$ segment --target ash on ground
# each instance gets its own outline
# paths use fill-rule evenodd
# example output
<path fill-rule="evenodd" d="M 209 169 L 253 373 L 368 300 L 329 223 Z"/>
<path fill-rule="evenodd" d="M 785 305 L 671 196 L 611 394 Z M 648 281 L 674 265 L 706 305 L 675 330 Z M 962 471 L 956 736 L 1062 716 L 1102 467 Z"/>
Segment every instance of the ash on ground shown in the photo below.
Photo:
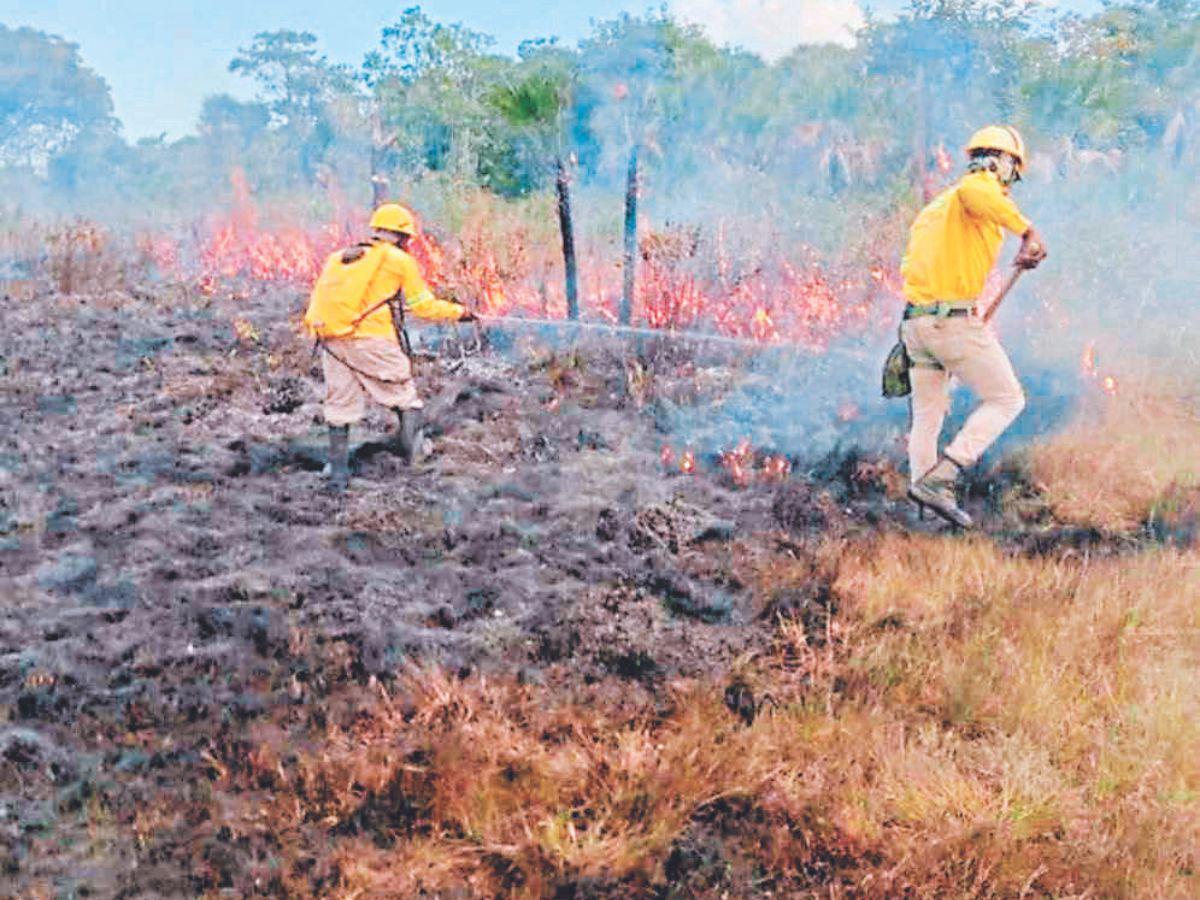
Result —
<path fill-rule="evenodd" d="M 142 833 L 137 810 L 164 790 L 203 791 L 214 742 L 236 742 L 260 720 L 285 714 L 298 734 L 342 714 L 325 700 L 346 684 L 389 683 L 407 666 L 437 664 L 456 672 L 512 671 L 527 679 L 612 684 L 652 697 L 674 676 L 722 677 L 735 659 L 768 643 L 774 616 L 794 614 L 821 624 L 830 613 L 827 585 L 779 596 L 738 579 L 741 559 L 781 545 L 800 555 L 829 537 L 910 525 L 897 483 L 896 423 L 884 443 L 864 452 L 856 446 L 856 425 L 835 411 L 807 431 L 790 422 L 788 444 L 769 448 L 792 462 L 784 479 L 733 484 L 722 472 L 718 447 L 700 447 L 693 475 L 664 463 L 663 446 L 688 443 L 677 423 L 712 410 L 738 411 L 709 422 L 716 431 L 733 429 L 762 373 L 744 359 L 601 341 L 562 345 L 538 335 L 505 335 L 493 342 L 427 341 L 416 365 L 426 409 L 427 460 L 409 469 L 383 448 L 393 417 L 378 409 L 354 432 L 356 473 L 344 498 L 322 493 L 325 445 L 318 363 L 293 329 L 296 298 L 278 293 L 206 297 L 156 287 L 133 295 L 63 296 L 47 293 L 8 308 L 0 348 L 0 781 L 0 871 L 18 893 L 49 882 L 78 895 L 177 896 L 222 887 L 192 881 L 182 860 L 206 827 L 199 821 L 167 835 Z"/>

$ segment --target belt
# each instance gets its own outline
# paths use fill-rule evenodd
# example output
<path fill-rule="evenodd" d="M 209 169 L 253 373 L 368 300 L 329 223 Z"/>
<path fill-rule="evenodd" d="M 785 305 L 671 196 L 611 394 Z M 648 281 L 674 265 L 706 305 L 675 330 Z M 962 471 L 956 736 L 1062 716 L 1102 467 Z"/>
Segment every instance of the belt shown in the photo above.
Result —
<path fill-rule="evenodd" d="M 973 316 L 977 313 L 974 305 L 966 307 L 962 306 L 953 306 L 947 303 L 937 303 L 928 305 L 917 305 L 909 304 L 904 308 L 903 319 L 907 320 L 923 316 L 932 315 L 942 318 L 953 316 Z"/>

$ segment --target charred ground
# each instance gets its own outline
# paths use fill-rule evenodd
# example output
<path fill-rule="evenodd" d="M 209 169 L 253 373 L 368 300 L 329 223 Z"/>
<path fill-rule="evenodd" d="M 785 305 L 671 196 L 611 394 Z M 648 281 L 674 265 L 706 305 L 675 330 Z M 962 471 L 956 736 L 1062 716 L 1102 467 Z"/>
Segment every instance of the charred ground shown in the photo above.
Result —
<path fill-rule="evenodd" d="M 938 527 L 912 523 L 893 461 L 852 443 L 813 459 L 792 451 L 789 477 L 739 487 L 710 455 L 692 477 L 662 463 L 666 407 L 702 407 L 739 378 L 739 363 L 727 356 L 704 359 L 666 343 L 559 342 L 534 334 L 437 339 L 418 361 L 433 455 L 409 470 L 379 445 L 391 423 L 380 411 L 359 431 L 355 481 L 344 499 L 323 494 L 318 367 L 292 326 L 298 298 L 284 292 L 205 296 L 167 288 L 90 296 L 37 295 L 8 305 L 0 350 L 0 596 L 0 867 L 13 895 L 190 896 L 215 891 L 323 894 L 343 877 L 329 849 L 343 835 L 372 834 L 385 844 L 422 822 L 418 791 L 364 792 L 356 810 L 286 860 L 269 832 L 236 835 L 224 820 L 230 809 L 279 789 L 249 762 L 268 726 L 281 746 L 313 748 L 331 728 L 352 730 L 384 690 L 403 708 L 402 673 L 433 667 L 457 679 L 491 677 L 640 711 L 669 708 L 679 678 L 717 683 L 733 720 L 750 723 L 769 703 L 742 674 L 746 662 L 775 643 L 780 621 L 796 622 L 817 648 L 829 638 L 839 607 L 824 546 L 868 544 L 882 533 Z M 828 846 L 786 877 L 772 880 L 745 845 L 756 826 L 722 801 L 707 804 L 651 870 L 609 879 L 565 871 L 556 876 L 559 896 L 695 895 L 699 891 L 814 890 L 850 864 Z M 1117 535 L 1058 521 L 1015 463 L 978 481 L 972 502 L 985 513 L 996 542 L 1014 555 L 1134 553 L 1154 540 L 1190 541 L 1190 525 Z M 505 889 L 532 891 L 520 866 L 498 857 L 489 864 Z M 788 579 L 773 580 L 771 566 L 789 559 Z"/>

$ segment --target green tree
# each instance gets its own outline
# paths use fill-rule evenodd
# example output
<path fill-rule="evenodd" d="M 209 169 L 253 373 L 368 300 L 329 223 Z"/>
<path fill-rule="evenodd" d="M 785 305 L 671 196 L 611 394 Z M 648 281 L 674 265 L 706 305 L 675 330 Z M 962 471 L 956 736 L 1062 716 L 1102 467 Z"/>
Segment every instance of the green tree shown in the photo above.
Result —
<path fill-rule="evenodd" d="M 201 135 L 231 138 L 244 146 L 268 128 L 272 114 L 266 104 L 258 102 L 242 102 L 226 93 L 205 97 L 198 122 L 198 129 Z"/>
<path fill-rule="evenodd" d="M 445 24 L 433 21 L 417 6 L 406 9 L 397 22 L 383 29 L 379 48 L 366 55 L 361 76 L 371 95 L 373 179 L 380 180 L 383 168 L 395 154 L 406 167 L 449 171 L 459 177 L 475 177 L 480 146 L 491 115 L 485 99 L 491 84 L 506 67 L 506 61 L 487 52 L 495 40 L 460 24 Z"/>
<path fill-rule="evenodd" d="M 912 175 L 921 184 L 931 164 L 930 149 L 939 139 L 958 144 L 972 128 L 985 121 L 1021 121 L 1023 111 L 1021 103 L 1021 47 L 1029 32 L 1031 3 L 1026 0 L 911 0 L 910 6 L 894 23 L 870 22 L 864 35 L 873 90 L 881 92 L 880 104 L 892 114 L 892 126 L 910 137 Z"/>
<path fill-rule="evenodd" d="M 1169 123 L 1196 95 L 1200 70 L 1196 49 L 1200 44 L 1200 8 L 1190 0 L 1175 2 L 1139 2 L 1108 6 L 1092 17 L 1067 16 L 1057 23 L 1056 38 L 1029 49 L 1025 87 L 1028 105 L 1039 127 L 1047 132 L 1068 135 L 1072 142 L 1087 147 L 1132 147 L 1161 138 Z"/>
<path fill-rule="evenodd" d="M 273 126 L 288 135 L 287 143 L 297 152 L 301 174 L 311 179 L 326 152 L 335 141 L 338 132 L 331 122 L 331 104 L 354 89 L 352 75 L 345 67 L 333 64 L 316 50 L 317 37 L 307 32 L 279 30 L 256 33 L 250 46 L 241 48 L 229 65 L 229 71 L 254 80 L 258 85 L 261 97 L 271 112 Z"/>
<path fill-rule="evenodd" d="M 572 166 L 566 117 L 572 105 L 577 75 L 574 57 L 555 48 L 541 48 L 527 57 L 525 67 L 517 79 L 496 85 L 487 98 L 509 126 L 528 139 L 532 145 L 533 164 L 536 168 L 553 170 L 565 273 L 565 291 L 569 318 L 575 320 L 579 316 L 577 267 L 571 198 Z"/>
<path fill-rule="evenodd" d="M 82 62 L 77 45 L 29 28 L 10 29 L 0 24 L 0 167 L 28 168 L 45 176 L 52 160 L 72 150 L 81 151 L 84 144 L 94 146 L 115 139 L 119 124 L 114 117 L 110 89 L 105 80 Z"/>
<path fill-rule="evenodd" d="M 271 122 L 271 112 L 267 104 L 260 102 L 243 102 L 227 94 L 208 96 L 203 102 L 197 126 L 197 150 L 204 158 L 204 169 L 213 188 L 226 184 L 229 174 L 235 166 L 245 167 L 254 157 L 256 153 L 270 143 L 269 127 Z M 263 174 L 260 169 L 258 180 L 263 181 Z"/>

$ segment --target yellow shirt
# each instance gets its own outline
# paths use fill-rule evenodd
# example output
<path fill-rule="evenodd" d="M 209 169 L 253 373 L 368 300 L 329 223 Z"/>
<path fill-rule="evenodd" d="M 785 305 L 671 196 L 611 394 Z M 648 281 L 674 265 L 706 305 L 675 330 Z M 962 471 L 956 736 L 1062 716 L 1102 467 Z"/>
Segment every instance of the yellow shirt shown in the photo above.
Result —
<path fill-rule="evenodd" d="M 901 267 L 904 295 L 911 304 L 926 305 L 942 301 L 957 302 L 973 301 L 982 292 L 987 275 L 995 264 L 1004 239 L 1003 228 L 1022 236 L 1032 224 L 1022 215 L 995 173 L 983 171 L 966 174 L 955 186 L 943 192 L 922 210 L 912 226 L 908 245 Z"/>
<path fill-rule="evenodd" d="M 376 241 L 363 248 L 363 253 L 348 262 L 343 261 L 346 251 L 339 251 L 329 256 L 314 287 L 304 321 L 310 332 L 321 337 L 395 337 L 390 308 L 386 304 L 358 322 L 359 317 L 380 302 L 403 291 L 406 311 L 422 318 L 437 320 L 457 320 L 465 310 L 460 304 L 436 299 L 425 282 L 416 261 L 410 254 L 387 242 Z"/>

